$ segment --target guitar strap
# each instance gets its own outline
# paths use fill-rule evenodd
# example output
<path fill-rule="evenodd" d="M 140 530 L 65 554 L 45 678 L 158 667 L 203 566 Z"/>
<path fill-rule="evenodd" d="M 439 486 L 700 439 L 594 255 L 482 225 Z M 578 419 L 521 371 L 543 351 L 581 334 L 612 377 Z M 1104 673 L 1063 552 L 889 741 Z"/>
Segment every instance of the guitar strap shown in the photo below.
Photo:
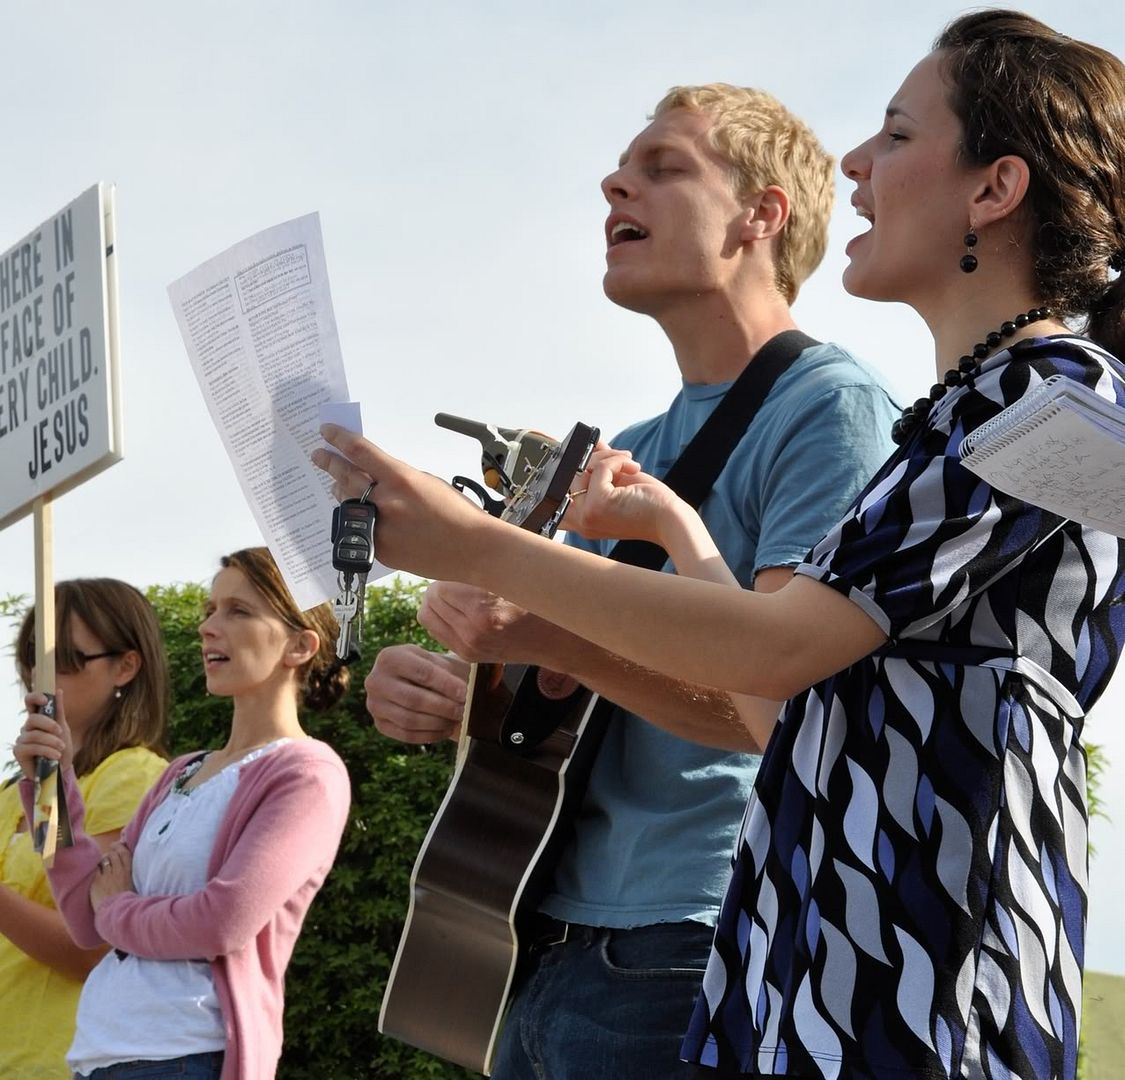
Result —
<path fill-rule="evenodd" d="M 662 479 L 697 510 L 776 382 L 806 348 L 819 344 L 799 331 L 786 331 L 769 340 L 748 364 Z M 572 824 L 585 790 L 585 782 L 616 704 L 600 696 L 594 703 L 571 760 L 563 790 L 567 816 Z M 668 557 L 662 546 L 647 541 L 625 540 L 616 543 L 608 558 L 654 570 L 661 569 Z M 553 831 L 547 853 L 539 861 L 535 877 L 526 890 L 526 900 L 543 889 L 550 870 L 569 837 L 570 829 Z"/>
<path fill-rule="evenodd" d="M 806 348 L 819 344 L 799 331 L 786 331 L 769 340 L 748 364 L 662 479 L 686 501 L 698 509 L 776 382 Z M 573 824 L 584 796 L 586 781 L 616 705 L 611 700 L 597 697 L 576 742 L 562 787 L 564 808 L 557 820 L 567 822 L 567 828 L 551 830 L 549 843 L 529 880 L 520 904 L 522 911 L 534 911 L 559 855 L 572 834 Z M 661 546 L 647 541 L 629 540 L 617 542 L 608 557 L 617 561 L 656 570 L 662 568 L 668 556 Z"/>
<path fill-rule="evenodd" d="M 783 331 L 769 340 L 746 366 L 703 425 L 681 453 L 662 480 L 697 511 L 710 491 L 734 449 L 746 432 L 777 380 L 792 364 L 802 351 L 819 343 L 799 330 Z M 614 560 L 655 570 L 661 568 L 667 560 L 667 553 L 657 544 L 642 540 L 622 540 L 615 545 L 608 557 Z"/>

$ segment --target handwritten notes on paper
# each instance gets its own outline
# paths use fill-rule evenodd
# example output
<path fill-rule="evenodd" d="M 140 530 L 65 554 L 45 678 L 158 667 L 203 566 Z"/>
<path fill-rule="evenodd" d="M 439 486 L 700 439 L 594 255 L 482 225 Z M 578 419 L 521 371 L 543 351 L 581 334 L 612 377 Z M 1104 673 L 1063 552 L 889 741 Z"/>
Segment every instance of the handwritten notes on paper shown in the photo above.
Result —
<path fill-rule="evenodd" d="M 312 449 L 322 444 L 319 434 L 321 406 L 348 400 L 348 391 L 332 306 L 318 215 L 313 214 L 265 230 L 227 250 L 169 286 L 169 294 L 196 377 L 252 511 L 298 605 L 305 609 L 337 595 L 336 573 L 331 566 L 330 527 L 334 505 L 329 478 L 309 462 Z"/>
<path fill-rule="evenodd" d="M 1081 384 L 1055 375 L 1017 404 L 966 439 L 961 449 L 963 464 L 998 490 L 1075 521 L 1125 537 L 1125 413 Z"/>

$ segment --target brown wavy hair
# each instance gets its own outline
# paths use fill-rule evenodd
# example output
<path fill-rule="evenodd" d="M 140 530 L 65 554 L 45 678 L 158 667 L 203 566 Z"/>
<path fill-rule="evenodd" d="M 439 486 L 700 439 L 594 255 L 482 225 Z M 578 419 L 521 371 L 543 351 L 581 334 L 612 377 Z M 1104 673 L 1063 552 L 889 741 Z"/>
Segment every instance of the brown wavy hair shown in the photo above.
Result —
<path fill-rule="evenodd" d="M 349 685 L 349 671 L 336 660 L 335 647 L 338 634 L 338 624 L 331 607 L 323 603 L 305 612 L 298 609 L 269 550 L 265 546 L 238 550 L 221 558 L 221 567 L 239 569 L 263 597 L 274 612 L 287 626 L 297 631 L 312 630 L 318 635 L 320 643 L 318 651 L 298 672 L 302 689 L 301 700 L 305 706 L 315 711 L 325 711 L 338 702 Z"/>
<path fill-rule="evenodd" d="M 124 748 L 143 746 L 166 758 L 165 743 L 170 702 L 170 683 L 163 641 L 155 611 L 143 595 L 131 585 L 113 578 L 63 580 L 55 584 L 56 637 L 56 670 L 74 672 L 82 665 L 70 634 L 71 615 L 80 618 L 109 652 L 122 653 L 135 650 L 140 656 L 140 668 L 132 680 L 121 687 L 121 698 L 111 698 L 103 714 L 91 724 L 73 761 L 76 775 L 85 776 L 113 753 Z M 27 690 L 31 690 L 35 653 L 35 609 L 25 614 L 14 645 L 18 675 Z"/>
<path fill-rule="evenodd" d="M 1031 216 L 1037 282 L 1041 299 L 1060 315 L 1080 320 L 1093 340 L 1125 359 L 1125 274 L 1110 272 L 1125 269 L 1125 65 L 1108 50 L 1065 36 L 1026 14 L 1001 9 L 966 14 L 949 24 L 933 45 L 942 54 L 950 105 L 962 124 L 964 157 L 972 164 L 988 164 L 1005 155 L 1019 156 L 1031 171 L 1026 205 Z"/>

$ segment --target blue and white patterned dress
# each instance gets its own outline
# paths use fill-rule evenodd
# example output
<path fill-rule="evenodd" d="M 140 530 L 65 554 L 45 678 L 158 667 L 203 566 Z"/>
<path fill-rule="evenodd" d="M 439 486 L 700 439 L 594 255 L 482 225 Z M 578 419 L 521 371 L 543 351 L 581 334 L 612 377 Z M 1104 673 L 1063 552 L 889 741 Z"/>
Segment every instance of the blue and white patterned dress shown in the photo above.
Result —
<path fill-rule="evenodd" d="M 1085 756 L 1079 740 L 1084 714 L 1103 692 L 1125 642 L 1125 543 L 998 493 L 958 463 L 960 439 L 1047 377 L 1060 372 L 1125 405 L 1122 364 L 1080 338 L 1040 338 L 1018 344 L 986 361 L 973 386 L 954 389 L 936 405 L 926 425 L 882 467 L 845 518 L 797 570 L 844 593 L 889 634 L 887 646 L 790 701 L 769 746 L 747 811 L 710 964 L 683 1049 L 688 1059 L 750 1074 L 840 1077 L 1074 1077 L 1076 1065 L 1087 885 Z"/>

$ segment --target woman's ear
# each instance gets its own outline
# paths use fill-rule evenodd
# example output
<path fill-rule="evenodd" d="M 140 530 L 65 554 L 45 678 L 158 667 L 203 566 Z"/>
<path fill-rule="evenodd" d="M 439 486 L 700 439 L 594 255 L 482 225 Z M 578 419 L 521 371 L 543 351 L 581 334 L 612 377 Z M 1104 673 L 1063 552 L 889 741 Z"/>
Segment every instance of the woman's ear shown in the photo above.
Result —
<path fill-rule="evenodd" d="M 985 167 L 983 180 L 972 197 L 968 217 L 978 228 L 1012 217 L 1024 203 L 1030 180 L 1029 167 L 1024 159 L 1016 155 L 1005 155 Z"/>
<path fill-rule="evenodd" d="M 284 658 L 287 665 L 293 667 L 301 667 L 315 657 L 320 647 L 320 637 L 315 631 L 306 629 L 295 634 L 287 651 Z"/>
<path fill-rule="evenodd" d="M 138 650 L 128 650 L 117 659 L 117 669 L 114 679 L 114 684 L 119 688 L 123 687 L 132 682 L 144 665 L 140 654 Z"/>

